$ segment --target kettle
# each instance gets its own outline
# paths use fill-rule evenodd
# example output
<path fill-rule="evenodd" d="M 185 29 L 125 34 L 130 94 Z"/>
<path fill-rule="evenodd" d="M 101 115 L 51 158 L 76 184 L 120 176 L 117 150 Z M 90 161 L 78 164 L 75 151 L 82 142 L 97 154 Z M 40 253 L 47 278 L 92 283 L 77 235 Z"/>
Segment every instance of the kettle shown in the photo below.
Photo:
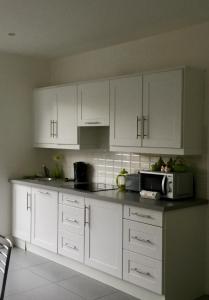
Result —
<path fill-rule="evenodd" d="M 116 178 L 116 183 L 120 191 L 125 191 L 125 187 L 126 177 L 128 173 L 125 169 L 122 169 L 119 174 Z"/>

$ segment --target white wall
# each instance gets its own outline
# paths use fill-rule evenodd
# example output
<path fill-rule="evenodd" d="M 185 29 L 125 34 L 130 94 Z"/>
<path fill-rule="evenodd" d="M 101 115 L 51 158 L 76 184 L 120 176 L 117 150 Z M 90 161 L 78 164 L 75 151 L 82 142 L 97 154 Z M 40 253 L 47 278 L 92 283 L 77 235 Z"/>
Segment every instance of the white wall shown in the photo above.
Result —
<path fill-rule="evenodd" d="M 29 58 L 16 55 L 0 54 L 0 234 L 9 234 L 11 227 L 11 210 L 10 185 L 7 178 L 24 175 L 36 171 L 39 164 L 47 159 L 47 151 L 32 150 L 32 89 L 36 86 L 47 85 L 49 77 L 49 66 L 48 62 L 42 60 Z"/>
<path fill-rule="evenodd" d="M 181 65 L 188 65 L 196 67 L 204 68 L 206 71 L 205 108 L 204 106 L 205 116 L 203 120 L 204 126 L 204 152 L 202 157 L 190 159 L 191 164 L 194 160 L 198 170 L 198 184 L 199 196 L 205 197 L 209 198 L 209 192 L 207 183 L 208 179 L 208 169 L 209 171 L 208 158 L 209 154 L 208 147 L 208 138 L 209 118 L 208 119 L 209 98 L 208 90 L 209 82 L 209 23 L 203 24 L 159 35 L 110 47 L 88 52 L 78 55 L 54 60 L 51 64 L 51 84 L 63 83 L 72 81 L 93 79 L 147 70 L 153 70 L 163 68 L 173 67 Z M 208 222 L 207 226 L 208 230 L 207 237 L 208 242 L 207 253 L 206 271 L 207 271 L 206 289 L 209 294 L 209 212 L 208 214 Z M 65 151 L 68 160 L 73 161 L 75 157 L 75 152 Z M 89 155 L 84 153 L 84 157 Z"/>

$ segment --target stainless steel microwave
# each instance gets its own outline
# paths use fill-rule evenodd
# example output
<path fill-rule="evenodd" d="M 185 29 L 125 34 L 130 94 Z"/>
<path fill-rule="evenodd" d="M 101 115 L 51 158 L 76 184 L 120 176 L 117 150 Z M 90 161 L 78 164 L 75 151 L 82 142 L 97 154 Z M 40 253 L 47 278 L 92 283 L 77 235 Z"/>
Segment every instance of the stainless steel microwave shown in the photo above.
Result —
<path fill-rule="evenodd" d="M 162 198 L 176 199 L 187 198 L 192 197 L 194 188 L 193 181 L 193 177 L 192 173 L 187 172 L 177 173 L 167 173 L 147 171 L 140 171 L 140 190 L 144 190 L 153 191 L 159 192 Z"/>

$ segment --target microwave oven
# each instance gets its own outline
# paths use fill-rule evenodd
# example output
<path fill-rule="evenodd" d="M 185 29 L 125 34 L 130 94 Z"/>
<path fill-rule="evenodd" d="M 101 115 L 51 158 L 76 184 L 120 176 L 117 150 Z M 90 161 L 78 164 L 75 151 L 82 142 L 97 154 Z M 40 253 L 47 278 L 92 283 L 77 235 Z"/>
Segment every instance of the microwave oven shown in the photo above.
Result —
<path fill-rule="evenodd" d="M 188 198 L 193 196 L 194 190 L 194 186 L 193 177 L 192 173 L 188 172 L 176 173 L 167 173 L 147 171 L 141 171 L 140 174 L 140 185 L 139 189 L 141 190 L 145 190 L 159 192 L 161 196 L 161 198 L 176 199 Z"/>

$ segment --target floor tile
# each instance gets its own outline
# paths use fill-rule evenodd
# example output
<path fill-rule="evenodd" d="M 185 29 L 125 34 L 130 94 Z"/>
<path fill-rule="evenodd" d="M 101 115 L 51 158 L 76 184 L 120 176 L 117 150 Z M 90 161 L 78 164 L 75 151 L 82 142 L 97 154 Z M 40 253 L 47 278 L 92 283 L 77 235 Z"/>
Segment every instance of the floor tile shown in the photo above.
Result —
<path fill-rule="evenodd" d="M 48 280 L 52 282 L 56 282 L 64 280 L 76 275 L 78 275 L 80 274 L 75 271 L 58 264 L 53 262 L 48 262 L 50 263 L 43 264 L 29 268 L 29 270 L 33 272 L 35 274 L 47 279 Z"/>
<path fill-rule="evenodd" d="M 24 250 L 16 248 L 15 248 L 13 249 L 12 250 L 12 254 L 11 256 L 9 270 L 11 271 L 20 269 L 25 268 L 29 268 L 27 267 L 38 265 L 49 262 L 47 259 Z"/>
<path fill-rule="evenodd" d="M 83 300 L 82 298 L 63 288 L 53 284 L 51 284 L 46 286 L 34 289 L 30 291 L 14 295 L 8 296 L 4 299 L 7 300 Z"/>
<path fill-rule="evenodd" d="M 101 298 L 98 299 L 100 300 L 139 300 L 139 298 L 136 298 L 121 292 L 117 292 L 111 295 L 105 296 Z"/>
<path fill-rule="evenodd" d="M 18 270 L 11 272 L 9 272 L 7 281 L 6 290 L 6 295 L 9 295 L 21 292 L 30 290 L 31 289 L 49 284 L 49 281 L 41 277 L 34 274 L 28 270 L 26 269 L 20 269 L 22 270 Z"/>
<path fill-rule="evenodd" d="M 94 300 L 102 297 L 108 295 L 115 293 L 116 291 L 115 289 L 106 285 L 95 280 L 82 275 L 79 275 L 63 281 L 57 284 L 71 291 L 88 300 Z"/>

